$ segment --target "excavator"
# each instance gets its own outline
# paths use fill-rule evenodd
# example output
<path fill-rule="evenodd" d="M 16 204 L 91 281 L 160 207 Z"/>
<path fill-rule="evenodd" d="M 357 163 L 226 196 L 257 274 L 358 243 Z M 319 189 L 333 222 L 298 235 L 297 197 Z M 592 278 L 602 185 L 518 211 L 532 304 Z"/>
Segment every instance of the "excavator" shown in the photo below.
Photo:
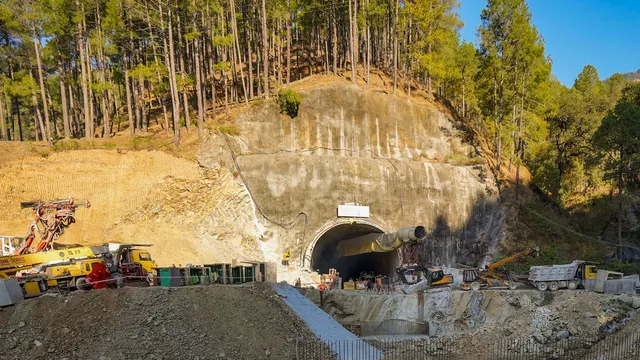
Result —
<path fill-rule="evenodd" d="M 469 290 L 478 291 L 483 287 L 497 286 L 497 284 L 506 286 L 513 291 L 518 286 L 514 282 L 504 279 L 504 277 L 496 272 L 496 269 L 509 263 L 526 256 L 538 256 L 539 252 L 538 246 L 530 249 L 517 253 L 487 266 L 483 270 L 477 269 L 465 269 L 463 273 L 463 283 L 461 287 L 464 290 Z"/>
<path fill-rule="evenodd" d="M 396 272 L 403 283 L 409 285 L 417 284 L 419 281 L 426 280 L 429 287 L 445 286 L 453 283 L 453 276 L 450 274 L 446 274 L 440 269 L 431 268 L 414 264 L 406 264 L 396 268 Z"/>

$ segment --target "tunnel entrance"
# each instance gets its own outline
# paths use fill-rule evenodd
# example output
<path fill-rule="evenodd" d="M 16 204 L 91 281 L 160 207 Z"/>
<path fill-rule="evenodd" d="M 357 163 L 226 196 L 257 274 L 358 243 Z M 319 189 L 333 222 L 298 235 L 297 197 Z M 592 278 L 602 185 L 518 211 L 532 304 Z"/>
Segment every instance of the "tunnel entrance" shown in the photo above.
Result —
<path fill-rule="evenodd" d="M 362 271 L 374 271 L 376 275 L 386 275 L 392 278 L 395 273 L 395 269 L 398 265 L 397 251 L 393 251 L 384 253 L 370 253 L 353 256 L 343 257 L 336 256 L 336 250 L 337 246 L 341 241 L 372 233 L 382 233 L 382 231 L 374 226 L 363 224 L 342 224 L 334 227 L 323 234 L 318 240 L 313 250 L 311 258 L 311 268 L 322 274 L 328 273 L 330 268 L 335 268 L 340 274 L 344 282 L 351 279 L 356 280 Z"/>

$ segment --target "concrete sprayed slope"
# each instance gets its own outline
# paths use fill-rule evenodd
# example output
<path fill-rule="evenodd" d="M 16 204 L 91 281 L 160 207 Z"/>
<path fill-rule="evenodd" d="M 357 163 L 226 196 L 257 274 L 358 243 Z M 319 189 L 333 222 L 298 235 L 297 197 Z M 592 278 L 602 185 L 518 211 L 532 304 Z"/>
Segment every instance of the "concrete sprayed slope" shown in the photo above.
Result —
<path fill-rule="evenodd" d="M 394 231 L 405 226 L 424 225 L 432 236 L 425 247 L 431 263 L 474 263 L 480 255 L 492 253 L 503 236 L 504 215 L 496 200 L 496 192 L 483 170 L 472 166 L 455 166 L 444 161 L 455 155 L 463 158 L 473 153 L 473 149 L 463 143 L 447 114 L 432 104 L 417 99 L 412 102 L 389 95 L 341 84 L 301 91 L 302 99 L 299 115 L 295 118 L 280 114 L 276 103 L 270 102 L 239 115 L 237 119 L 240 135 L 229 138 L 230 146 L 237 158 L 236 164 L 223 150 L 228 151 L 229 146 L 222 136 L 210 138 L 202 147 L 199 157 L 202 166 L 214 168 L 225 165 L 242 175 L 257 205 L 270 219 L 287 224 L 303 212 L 307 216 L 284 229 L 278 229 L 281 249 L 292 248 L 294 258 L 308 266 L 316 242 L 324 232 L 337 224 L 336 209 L 338 204 L 355 202 L 370 207 L 369 223 L 381 231 Z"/>
<path fill-rule="evenodd" d="M 222 359 L 279 359 L 288 360 L 296 358 L 296 341 L 314 342 L 316 338 L 265 283 L 252 286 L 219 286 L 175 288 L 126 288 L 115 290 L 94 290 L 87 292 L 77 292 L 67 297 L 45 296 L 24 302 L 0 312 L 0 359 Z"/>
<path fill-rule="evenodd" d="M 305 322 L 312 332 L 333 350 L 337 355 L 339 360 L 377 360 L 382 358 L 383 354 L 378 350 L 358 338 L 352 333 L 347 330 L 330 316 L 304 296 L 296 289 L 289 285 L 280 283 L 273 285 L 274 290 L 283 297 L 283 301 Z"/>

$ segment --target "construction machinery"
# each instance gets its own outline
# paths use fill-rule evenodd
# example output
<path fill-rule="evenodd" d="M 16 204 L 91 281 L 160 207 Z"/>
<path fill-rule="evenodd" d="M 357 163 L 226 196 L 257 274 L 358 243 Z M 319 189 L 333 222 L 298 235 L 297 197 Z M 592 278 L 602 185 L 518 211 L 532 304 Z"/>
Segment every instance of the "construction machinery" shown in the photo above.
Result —
<path fill-rule="evenodd" d="M 14 276 L 24 285 L 28 293 L 31 288 L 35 292 L 35 283 L 40 287 L 40 291 L 45 291 L 47 288 L 62 285 L 73 288 L 86 289 L 93 287 L 97 280 L 106 280 L 105 276 L 112 279 L 112 283 L 120 285 L 124 282 L 148 281 L 152 270 L 156 266 L 148 251 L 140 248 L 151 246 L 146 244 L 107 244 L 99 246 L 66 248 L 19 255 L 0 257 L 0 278 L 8 278 Z"/>
<path fill-rule="evenodd" d="M 18 248 L 14 250 L 14 255 L 22 255 L 31 253 L 35 253 L 52 249 L 54 241 L 58 239 L 71 224 L 75 223 L 75 212 L 77 208 L 82 206 L 90 208 L 91 204 L 88 200 L 83 203 L 76 203 L 72 197 L 67 199 L 59 199 L 47 201 L 36 200 L 27 202 L 21 202 L 21 208 L 33 208 L 34 220 L 30 226 L 27 234 L 20 244 Z M 41 234 L 39 243 L 34 244 L 37 234 Z"/>
<path fill-rule="evenodd" d="M 453 276 L 450 274 L 445 274 L 443 270 L 421 266 L 414 264 L 408 264 L 396 268 L 396 272 L 403 283 L 410 285 L 415 284 L 423 280 L 426 280 L 429 287 L 445 286 L 453 283 Z"/>
<path fill-rule="evenodd" d="M 0 278 L 7 278 L 15 275 L 20 271 L 28 270 L 46 263 L 58 263 L 66 261 L 70 261 L 76 259 L 82 259 L 102 256 L 100 247 L 72 247 L 70 248 L 58 249 L 54 250 L 30 253 L 22 255 L 4 256 L 0 257 Z"/>
<path fill-rule="evenodd" d="M 87 258 L 79 260 L 73 259 L 68 261 L 43 264 L 35 268 L 25 271 L 17 272 L 16 277 L 22 285 L 26 296 L 32 296 L 41 294 L 51 288 L 58 287 L 68 289 L 75 288 L 81 290 L 86 290 L 94 287 L 86 279 L 94 270 L 99 265 L 104 266 L 104 260 L 101 258 Z"/>
<path fill-rule="evenodd" d="M 503 285 L 512 290 L 516 289 L 517 285 L 513 282 L 505 279 L 502 275 L 499 274 L 495 271 L 500 267 L 526 256 L 537 256 L 539 253 L 539 249 L 535 246 L 534 248 L 523 251 L 489 265 L 484 269 L 465 269 L 463 273 L 463 280 L 462 289 L 478 291 L 483 287 L 487 287 Z"/>
<path fill-rule="evenodd" d="M 112 277 L 119 287 L 124 281 L 151 281 L 150 277 L 153 272 L 153 268 L 158 267 L 148 251 L 142 248 L 152 246 L 148 244 L 122 244 L 110 243 L 97 248 L 105 261 L 106 266 Z"/>
<path fill-rule="evenodd" d="M 351 256 L 375 252 L 390 252 L 398 249 L 404 245 L 410 243 L 415 243 L 422 242 L 426 236 L 426 229 L 422 226 L 411 227 L 403 228 L 393 233 L 387 233 L 383 234 L 377 233 L 372 233 L 341 241 L 336 248 L 338 257 Z"/>
<path fill-rule="evenodd" d="M 540 291 L 547 291 L 545 290 L 555 291 L 561 288 L 567 288 L 571 290 L 584 287 L 585 280 L 590 279 L 596 279 L 598 275 L 598 270 L 596 264 L 580 260 L 574 260 L 572 263 L 563 265 L 534 266 L 530 268 L 528 280 L 533 285 Z"/>

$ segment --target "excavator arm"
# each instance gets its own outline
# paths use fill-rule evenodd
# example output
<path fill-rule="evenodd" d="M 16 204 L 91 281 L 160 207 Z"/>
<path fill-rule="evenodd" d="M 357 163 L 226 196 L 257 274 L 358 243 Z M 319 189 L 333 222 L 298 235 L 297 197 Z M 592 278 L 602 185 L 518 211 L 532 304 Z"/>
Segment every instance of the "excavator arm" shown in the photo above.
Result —
<path fill-rule="evenodd" d="M 496 269 L 509 263 L 519 259 L 523 257 L 532 255 L 537 256 L 539 252 L 539 248 L 536 247 L 520 252 L 501 260 L 487 266 L 486 273 L 483 275 L 486 277 L 495 279 L 499 281 L 504 284 L 508 283 L 504 278 L 495 272 Z"/>
<path fill-rule="evenodd" d="M 532 255 L 536 255 L 539 253 L 539 249 L 535 246 L 534 248 L 527 250 L 521 252 L 508 257 L 492 264 L 488 265 L 487 269 L 491 271 L 506 264 L 516 260 L 522 257 Z"/>

